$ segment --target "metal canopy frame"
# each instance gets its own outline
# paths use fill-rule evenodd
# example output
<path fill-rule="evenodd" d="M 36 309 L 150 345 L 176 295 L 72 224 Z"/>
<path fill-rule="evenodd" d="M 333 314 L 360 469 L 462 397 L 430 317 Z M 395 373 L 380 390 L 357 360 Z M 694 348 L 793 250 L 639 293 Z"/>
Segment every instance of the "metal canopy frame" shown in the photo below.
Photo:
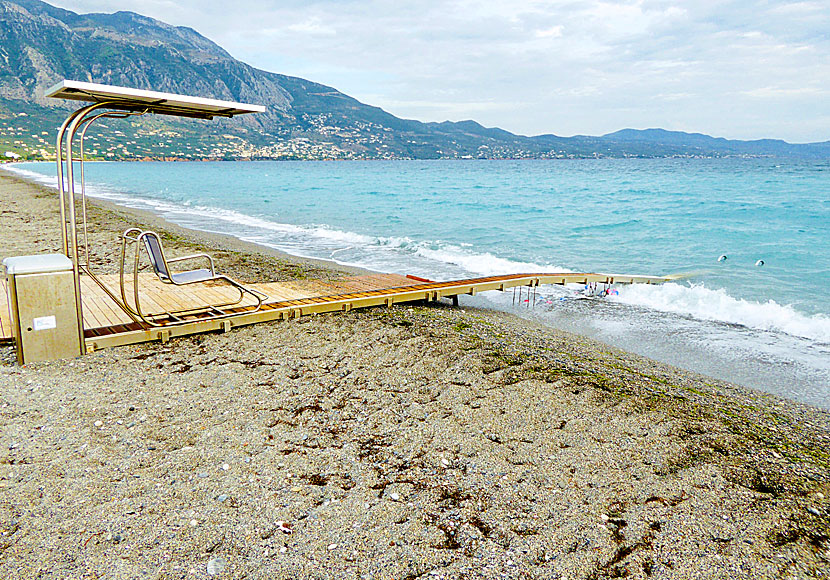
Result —
<path fill-rule="evenodd" d="M 62 242 L 62 252 L 72 260 L 75 286 L 75 301 L 79 325 L 79 340 L 82 353 L 86 352 L 83 323 L 83 312 L 80 277 L 81 271 L 88 275 L 130 316 L 135 317 L 126 304 L 122 305 L 118 297 L 95 275 L 90 264 L 87 228 L 84 162 L 84 138 L 89 127 L 99 118 L 124 118 L 137 115 L 158 114 L 190 118 L 209 119 L 266 111 L 264 106 L 247 104 L 77 81 L 64 80 L 46 91 L 46 97 L 88 102 L 83 106 L 70 114 L 59 129 L 56 142 L 56 156 Z M 77 162 L 80 176 L 80 217 L 77 211 L 75 172 Z M 82 227 L 85 253 L 82 258 L 79 248 L 78 228 L 79 218 Z M 80 131 L 78 159 L 73 155 L 73 144 Z"/>

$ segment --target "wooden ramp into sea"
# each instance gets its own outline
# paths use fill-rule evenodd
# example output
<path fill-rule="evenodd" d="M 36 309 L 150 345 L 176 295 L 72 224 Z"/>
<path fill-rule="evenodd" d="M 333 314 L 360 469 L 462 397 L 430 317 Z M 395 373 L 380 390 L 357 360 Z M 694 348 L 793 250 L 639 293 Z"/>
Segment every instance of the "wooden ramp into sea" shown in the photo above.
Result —
<path fill-rule="evenodd" d="M 394 274 L 378 274 L 329 280 L 303 280 L 251 284 L 247 286 L 268 295 L 258 311 L 249 297 L 231 308 L 222 309 L 229 315 L 219 319 L 200 309 L 234 300 L 238 293 L 230 286 L 217 282 L 176 286 L 162 283 L 154 274 L 140 274 L 139 289 L 142 305 L 149 316 L 171 311 L 192 310 L 197 311 L 176 322 L 153 326 L 132 320 L 89 276 L 81 276 L 81 290 L 86 348 L 88 352 L 110 347 L 156 340 L 166 341 L 173 337 L 215 331 L 227 331 L 234 327 L 273 320 L 297 318 L 303 315 L 417 301 L 431 301 L 494 290 L 503 291 L 519 287 L 535 288 L 541 285 L 637 283 L 654 284 L 667 280 L 661 277 L 578 273 L 543 273 L 539 274 L 515 274 L 441 282 Z M 0 306 L 0 343 L 14 339 L 7 298 Z M 116 295 L 120 294 L 119 275 L 102 275 L 100 280 Z M 0 289 L 4 298 L 8 296 L 5 280 L 0 280 Z M 134 290 L 130 281 L 126 289 L 129 297 Z"/>

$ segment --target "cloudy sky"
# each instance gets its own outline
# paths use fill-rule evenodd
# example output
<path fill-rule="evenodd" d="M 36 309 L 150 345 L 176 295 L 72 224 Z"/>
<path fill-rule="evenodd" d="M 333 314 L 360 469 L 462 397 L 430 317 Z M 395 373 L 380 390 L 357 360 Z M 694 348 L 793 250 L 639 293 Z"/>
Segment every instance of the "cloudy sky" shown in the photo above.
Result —
<path fill-rule="evenodd" d="M 782 138 L 792 142 L 830 141 L 830 7 L 827 0 L 795 2 L 768 0 L 669 2 L 660 1 L 534 0 L 234 0 L 51 0 L 53 4 L 78 12 L 135 11 L 173 24 L 191 27 L 219 44 L 237 58 L 262 69 L 306 78 L 334 87 L 369 104 L 379 106 L 398 116 L 430 121 L 471 119 L 522 134 L 603 134 L 623 128 L 659 127 L 741 139 Z"/>

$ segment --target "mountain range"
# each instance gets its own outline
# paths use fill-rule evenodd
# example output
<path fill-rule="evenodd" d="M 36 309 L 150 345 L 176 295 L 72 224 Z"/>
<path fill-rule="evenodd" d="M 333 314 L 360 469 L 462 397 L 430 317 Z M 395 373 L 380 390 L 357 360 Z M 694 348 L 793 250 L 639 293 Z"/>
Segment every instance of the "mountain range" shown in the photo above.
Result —
<path fill-rule="evenodd" d="M 272 159 L 517 158 L 721 156 L 774 156 L 830 158 L 830 143 L 792 144 L 779 140 L 738 141 L 658 129 L 640 130 L 627 129 L 602 136 L 561 137 L 550 134 L 527 137 L 496 128 L 487 128 L 474 121 L 430 123 L 398 118 L 379 108 L 367 105 L 333 88 L 303 79 L 260 70 L 237 60 L 219 46 L 190 28 L 173 26 L 132 12 L 77 14 L 37 0 L 0 0 L 0 150 L 28 158 L 48 157 L 55 131 L 71 106 L 43 98 L 46 89 L 63 78 L 266 105 L 266 113 L 208 123 L 159 116 L 111 123 L 99 130 L 88 153 L 95 158 L 268 158 Z"/>

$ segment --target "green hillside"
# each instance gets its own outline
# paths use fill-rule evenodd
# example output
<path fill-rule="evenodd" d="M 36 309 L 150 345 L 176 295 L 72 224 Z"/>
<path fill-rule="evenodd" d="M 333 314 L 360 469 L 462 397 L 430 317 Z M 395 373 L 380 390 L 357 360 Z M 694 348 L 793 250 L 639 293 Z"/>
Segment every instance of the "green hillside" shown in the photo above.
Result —
<path fill-rule="evenodd" d="M 172 26 L 131 12 L 108 14 L 78 14 L 35 0 L 0 0 L 0 156 L 6 152 L 26 158 L 49 157 L 57 128 L 72 106 L 44 98 L 44 91 L 64 78 L 266 105 L 266 113 L 208 123 L 156 116 L 109 122 L 90 133 L 89 156 L 104 159 L 176 158 L 183 159 L 276 159 L 528 158 L 776 155 L 830 157 L 830 144 L 793 145 L 780 141 L 732 141 L 682 133 L 626 130 L 600 137 L 519 136 L 500 129 L 484 127 L 473 121 L 428 123 L 398 118 L 378 108 L 367 105 L 333 88 L 307 80 L 259 70 L 233 58 L 225 50 L 190 28 Z"/>

